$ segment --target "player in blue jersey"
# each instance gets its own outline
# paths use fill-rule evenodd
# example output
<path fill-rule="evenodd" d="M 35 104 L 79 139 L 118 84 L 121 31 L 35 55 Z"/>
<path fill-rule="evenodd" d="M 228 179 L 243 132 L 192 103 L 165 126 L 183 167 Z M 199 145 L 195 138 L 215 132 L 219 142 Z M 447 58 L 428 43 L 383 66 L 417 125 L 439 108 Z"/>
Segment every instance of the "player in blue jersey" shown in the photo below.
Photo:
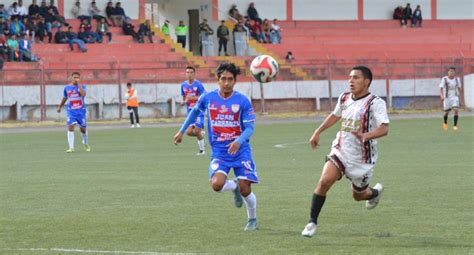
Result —
<path fill-rule="evenodd" d="M 80 72 L 72 72 L 72 83 L 67 85 L 64 89 L 63 97 L 60 103 L 57 108 L 57 112 L 60 113 L 63 105 L 67 102 L 67 121 L 68 131 L 67 136 L 69 147 L 69 149 L 65 152 L 69 153 L 74 152 L 74 135 L 75 125 L 78 125 L 82 134 L 82 142 L 87 152 L 90 152 L 91 149 L 88 143 L 88 138 L 86 118 L 86 107 L 84 99 L 86 95 L 86 86 L 80 83 Z"/>
<path fill-rule="evenodd" d="M 200 81 L 195 79 L 195 68 L 191 66 L 186 66 L 186 74 L 187 80 L 181 83 L 181 94 L 183 98 L 182 104 L 186 104 L 187 108 L 187 113 L 188 115 L 197 102 L 199 97 L 200 96 L 205 93 L 204 87 Z M 201 113 L 197 118 L 195 122 L 189 126 L 185 133 L 189 136 L 195 136 L 199 147 L 199 151 L 196 155 L 200 156 L 205 154 L 205 144 L 202 130 L 204 127 L 204 113 Z"/>
<path fill-rule="evenodd" d="M 218 80 L 219 88 L 200 97 L 196 105 L 191 111 L 178 133 L 174 137 L 174 144 L 180 144 L 184 134 L 189 125 L 191 125 L 199 115 L 207 110 L 208 122 L 209 140 L 212 151 L 211 160 L 209 168 L 209 176 L 211 185 L 214 191 L 219 192 L 234 191 L 234 200 L 236 207 L 241 207 L 244 201 L 246 205 L 248 220 L 244 230 L 248 231 L 252 231 L 257 229 L 256 207 L 257 203 L 256 197 L 251 189 L 251 184 L 259 182 L 249 140 L 254 131 L 254 127 L 255 115 L 250 101 L 246 96 L 234 90 L 237 76 L 241 70 L 232 63 L 222 63 L 216 70 Z M 236 180 L 228 180 L 228 175 L 232 167 Z"/>

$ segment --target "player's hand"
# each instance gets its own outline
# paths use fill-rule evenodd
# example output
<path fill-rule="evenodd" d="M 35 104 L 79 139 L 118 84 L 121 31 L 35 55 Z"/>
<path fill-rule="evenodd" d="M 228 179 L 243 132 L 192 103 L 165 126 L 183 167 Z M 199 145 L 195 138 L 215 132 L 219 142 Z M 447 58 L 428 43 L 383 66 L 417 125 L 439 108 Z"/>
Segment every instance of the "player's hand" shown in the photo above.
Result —
<path fill-rule="evenodd" d="M 182 140 L 183 134 L 180 132 L 178 132 L 174 137 L 173 141 L 175 145 L 177 145 L 182 142 Z"/>
<path fill-rule="evenodd" d="M 228 145 L 228 153 L 231 155 L 235 155 L 238 151 L 239 150 L 241 145 L 236 141 L 233 142 Z"/>
<path fill-rule="evenodd" d="M 60 113 L 61 111 L 61 107 L 57 107 L 57 112 Z"/>
<path fill-rule="evenodd" d="M 368 133 L 364 133 L 360 131 L 356 132 L 355 131 L 351 133 L 356 136 L 362 143 L 364 143 L 368 140 L 366 134 Z"/>
<path fill-rule="evenodd" d="M 311 145 L 312 149 L 316 149 L 319 144 L 320 136 L 316 132 L 314 133 L 313 134 L 309 140 L 309 141 Z"/>

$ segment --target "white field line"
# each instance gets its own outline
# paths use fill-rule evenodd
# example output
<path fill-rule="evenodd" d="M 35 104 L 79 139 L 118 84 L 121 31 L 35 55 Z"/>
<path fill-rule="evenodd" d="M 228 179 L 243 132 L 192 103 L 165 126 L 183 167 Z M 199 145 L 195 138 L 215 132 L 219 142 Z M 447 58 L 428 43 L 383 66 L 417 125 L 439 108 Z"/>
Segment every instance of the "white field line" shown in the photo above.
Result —
<path fill-rule="evenodd" d="M 19 251 L 44 252 L 48 252 L 77 253 L 83 253 L 106 254 L 128 254 L 151 255 L 156 255 L 177 254 L 198 254 L 196 253 L 178 253 L 158 252 L 136 251 L 119 251 L 97 250 L 80 249 L 72 248 L 22 248 L 10 249 L 6 248 L 5 251 Z"/>
<path fill-rule="evenodd" d="M 288 143 L 278 144 L 274 145 L 274 147 L 279 148 L 286 148 L 293 145 L 307 144 L 308 143 L 309 146 L 309 142 L 295 142 L 297 143 Z"/>

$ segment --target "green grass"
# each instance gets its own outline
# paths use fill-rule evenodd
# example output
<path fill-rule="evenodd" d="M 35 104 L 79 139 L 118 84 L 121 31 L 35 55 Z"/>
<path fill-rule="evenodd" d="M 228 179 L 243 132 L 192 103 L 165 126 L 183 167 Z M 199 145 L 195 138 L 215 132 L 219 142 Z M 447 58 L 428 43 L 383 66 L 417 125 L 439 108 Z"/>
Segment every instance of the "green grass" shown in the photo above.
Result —
<path fill-rule="evenodd" d="M 318 235 L 312 238 L 301 238 L 300 232 L 308 219 L 311 195 L 319 176 L 336 129 L 329 130 L 323 135 L 321 148 L 314 151 L 305 143 L 318 123 L 292 123 L 257 125 L 252 144 L 261 184 L 253 186 L 258 200 L 259 231 L 249 233 L 243 231 L 246 220 L 245 208 L 235 209 L 231 193 L 222 194 L 213 192 L 207 181 L 208 157 L 196 157 L 197 145 L 194 139 L 187 137 L 181 146 L 174 146 L 171 139 L 178 128 L 159 128 L 90 130 L 91 153 L 87 153 L 78 145 L 80 133 L 76 132 L 76 153 L 66 154 L 66 131 L 7 134 L 0 134 L 0 254 L 67 254 L 60 251 L 27 251 L 19 249 L 42 248 L 58 248 L 86 250 L 234 254 L 293 254 L 297 253 L 324 254 L 473 254 L 474 205 L 473 201 L 474 165 L 474 117 L 461 118 L 460 132 L 442 132 L 440 119 L 392 120 L 390 135 L 379 142 L 380 155 L 372 183 L 382 181 L 386 188 L 379 207 L 368 212 L 362 202 L 355 202 L 351 196 L 350 182 L 345 178 L 336 184 L 330 192 L 320 217 Z M 274 144 L 290 143 L 286 149 L 275 148 Z"/>

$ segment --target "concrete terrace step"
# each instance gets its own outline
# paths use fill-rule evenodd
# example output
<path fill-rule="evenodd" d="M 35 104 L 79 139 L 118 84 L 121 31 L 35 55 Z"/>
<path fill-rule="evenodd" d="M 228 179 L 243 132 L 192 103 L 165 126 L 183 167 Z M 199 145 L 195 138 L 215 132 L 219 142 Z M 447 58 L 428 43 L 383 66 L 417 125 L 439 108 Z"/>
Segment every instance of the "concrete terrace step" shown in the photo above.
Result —
<path fill-rule="evenodd" d="M 172 49 L 168 45 L 156 43 L 154 44 L 120 43 L 113 43 L 111 44 L 104 43 L 100 44 L 85 44 L 88 49 L 88 53 L 105 53 L 109 52 L 130 53 L 165 53 L 172 52 Z M 54 53 L 66 53 L 70 52 L 69 44 L 33 44 L 33 51 L 36 53 L 41 53 L 45 54 Z"/>

